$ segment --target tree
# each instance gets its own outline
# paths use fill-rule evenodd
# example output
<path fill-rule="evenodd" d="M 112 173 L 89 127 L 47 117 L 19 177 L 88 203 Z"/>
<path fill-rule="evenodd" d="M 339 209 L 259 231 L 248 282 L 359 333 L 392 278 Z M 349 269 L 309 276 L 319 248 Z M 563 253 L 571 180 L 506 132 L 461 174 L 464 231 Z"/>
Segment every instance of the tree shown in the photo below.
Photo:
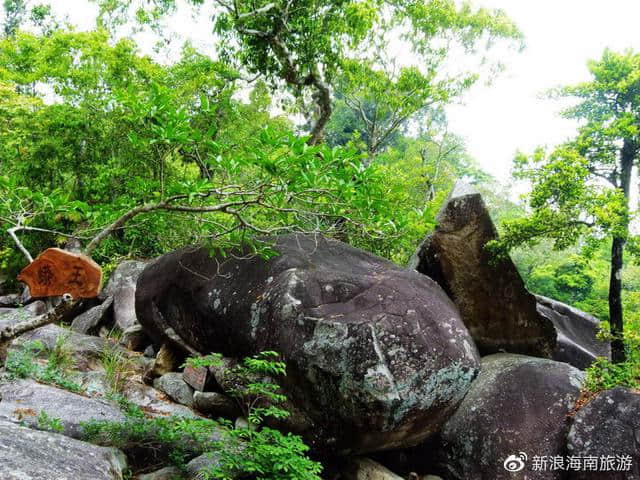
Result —
<path fill-rule="evenodd" d="M 337 218 L 344 218 L 353 241 L 392 241 L 403 215 L 390 220 L 392 210 L 385 199 L 386 188 L 379 171 L 361 168 L 361 155 L 352 149 L 332 149 L 324 145 L 308 146 L 305 139 L 290 134 L 288 121 L 269 115 L 270 98 L 259 82 L 250 95 L 250 104 L 233 100 L 235 73 L 226 66 L 187 47 L 178 63 L 166 67 L 138 54 L 132 40 L 112 42 L 105 31 L 77 33 L 59 30 L 47 36 L 19 32 L 0 41 L 0 225 L 10 235 L 0 239 L 1 260 L 17 270 L 31 254 L 53 244 L 64 244 L 71 238 L 102 263 L 121 255 L 154 256 L 186 243 L 204 242 L 222 250 L 245 242 L 266 250 L 254 237 L 293 231 L 330 233 Z M 8 262 L 4 257 L 5 247 L 15 244 L 19 248 Z M 36 84 L 34 89 L 19 88 Z"/>
<path fill-rule="evenodd" d="M 632 167 L 639 165 L 640 139 L 640 55 L 632 52 L 618 53 L 606 50 L 600 60 L 589 63 L 592 80 L 578 85 L 559 89 L 556 94 L 577 100 L 577 104 L 565 111 L 565 116 L 582 121 L 576 138 L 556 148 L 549 153 L 540 148 L 532 156 L 520 155 L 516 158 L 516 175 L 532 182 L 532 190 L 529 196 L 530 216 L 504 225 L 505 234 L 500 241 L 502 247 L 510 248 L 518 244 L 544 237 L 555 239 L 555 248 L 563 249 L 583 239 L 590 243 L 607 240 L 611 241 L 610 275 L 608 299 L 612 344 L 612 360 L 617 363 L 625 361 L 622 297 L 622 276 L 625 246 L 632 251 L 637 252 L 638 238 L 630 233 L 629 227 L 633 213 L 630 204 Z"/>
<path fill-rule="evenodd" d="M 5 18 L 2 28 L 2 32 L 3 36 L 7 37 L 15 35 L 17 31 L 26 24 L 29 24 L 45 34 L 51 33 L 55 29 L 60 26 L 53 16 L 49 5 L 45 4 L 37 4 L 30 7 L 31 2 L 27 0 L 4 0 L 3 3 Z"/>
<path fill-rule="evenodd" d="M 252 74 L 262 75 L 275 89 L 284 86 L 299 102 L 312 104 L 303 112 L 314 119 L 309 140 L 311 144 L 318 143 L 331 116 L 333 104 L 332 91 L 345 67 L 355 73 L 360 63 L 359 81 L 364 81 L 369 73 L 374 73 L 387 88 L 398 88 L 397 99 L 388 101 L 392 111 L 399 110 L 390 121 L 393 125 L 409 115 L 407 108 L 401 105 L 403 101 L 414 104 L 434 90 L 434 85 L 448 84 L 469 86 L 477 77 L 477 72 L 457 72 L 447 75 L 444 66 L 450 52 L 457 46 L 471 54 L 482 40 L 487 40 L 487 46 L 495 39 L 520 39 L 520 33 L 511 21 L 500 11 L 474 10 L 466 3 L 459 7 L 453 0 L 347 0 L 213 0 L 218 10 L 215 16 L 215 31 L 220 36 L 219 57 Z M 425 69 L 421 74 L 417 67 L 398 74 L 385 68 L 386 62 L 380 62 L 380 51 L 391 36 L 396 36 L 416 57 L 416 64 Z M 122 19 L 122 12 L 133 8 L 138 17 L 148 21 L 159 17 L 157 12 L 177 7 L 175 0 L 155 0 L 151 2 L 151 14 L 140 14 L 140 9 L 125 1 L 101 0 L 102 17 L 114 16 Z M 192 4 L 203 6 L 204 0 L 189 0 Z M 375 148 L 386 135 L 381 133 Z M 411 107 L 415 112 L 421 105 Z M 437 93 L 433 101 L 440 100 Z"/>

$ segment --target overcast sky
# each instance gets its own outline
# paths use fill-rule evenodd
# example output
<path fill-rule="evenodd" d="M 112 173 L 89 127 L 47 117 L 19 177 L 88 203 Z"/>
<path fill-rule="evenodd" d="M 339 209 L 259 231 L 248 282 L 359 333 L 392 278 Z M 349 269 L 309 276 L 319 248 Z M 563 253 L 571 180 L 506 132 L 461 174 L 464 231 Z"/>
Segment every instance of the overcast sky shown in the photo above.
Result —
<path fill-rule="evenodd" d="M 507 68 L 491 86 L 480 84 L 465 96 L 463 104 L 449 108 L 450 130 L 466 138 L 468 149 L 482 167 L 503 181 L 508 180 L 513 155 L 517 149 L 530 151 L 538 145 L 554 145 L 571 136 L 575 129 L 574 123 L 558 117 L 559 104 L 539 98 L 540 93 L 551 87 L 579 82 L 589 78 L 586 63 L 588 59 L 599 57 L 605 47 L 621 50 L 627 48 L 640 49 L 640 0 L 473 0 L 474 5 L 503 9 L 518 25 L 526 36 L 526 49 L 502 59 Z M 205 14 L 196 20 L 185 15 L 170 23 L 170 27 L 192 39 L 196 45 L 203 47 L 210 41 L 211 23 Z M 57 13 L 67 14 L 71 21 L 82 29 L 91 28 L 95 18 L 95 6 L 83 1 L 52 0 Z"/>

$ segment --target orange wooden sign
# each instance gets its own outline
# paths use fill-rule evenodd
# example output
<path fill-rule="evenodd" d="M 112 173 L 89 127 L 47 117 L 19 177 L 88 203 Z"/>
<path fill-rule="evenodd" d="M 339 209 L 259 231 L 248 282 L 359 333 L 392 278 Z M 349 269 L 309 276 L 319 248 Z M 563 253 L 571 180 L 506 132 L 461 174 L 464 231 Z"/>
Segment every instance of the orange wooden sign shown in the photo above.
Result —
<path fill-rule="evenodd" d="M 28 284 L 32 297 L 39 297 L 58 296 L 67 293 L 74 298 L 92 298 L 97 296 L 100 290 L 102 275 L 101 267 L 90 258 L 84 255 L 72 253 L 58 248 L 49 248 L 43 252 L 31 263 L 21 271 L 17 279 Z"/>

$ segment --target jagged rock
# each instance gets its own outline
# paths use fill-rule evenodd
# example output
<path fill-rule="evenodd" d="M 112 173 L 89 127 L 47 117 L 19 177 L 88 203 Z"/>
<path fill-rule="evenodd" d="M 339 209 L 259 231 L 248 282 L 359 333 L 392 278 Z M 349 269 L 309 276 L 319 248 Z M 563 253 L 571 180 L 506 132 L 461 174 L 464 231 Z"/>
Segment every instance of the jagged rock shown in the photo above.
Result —
<path fill-rule="evenodd" d="M 193 397 L 193 407 L 200 412 L 210 415 L 213 417 L 236 418 L 240 413 L 239 408 L 236 402 L 231 398 L 226 395 L 216 392 L 205 392 L 195 391 Z"/>
<path fill-rule="evenodd" d="M 355 458 L 344 473 L 344 480 L 403 480 L 401 477 L 392 472 L 382 465 L 368 458 Z"/>
<path fill-rule="evenodd" d="M 458 182 L 437 217 L 438 224 L 434 232 L 427 237 L 410 262 L 409 267 L 432 278 L 441 285 L 458 306 L 460 313 L 482 355 L 500 352 L 510 352 L 550 358 L 555 348 L 556 333 L 550 320 L 536 313 L 536 298 L 527 291 L 516 267 L 508 257 L 498 259 L 485 248 L 486 243 L 497 238 L 497 232 L 480 194 L 463 182 Z"/>
<path fill-rule="evenodd" d="M 340 242 L 317 236 L 287 235 L 278 238 L 274 247 L 281 255 L 267 260 L 258 256 L 211 258 L 208 249 L 190 247 L 162 256 L 147 267 L 137 280 L 136 307 L 139 321 L 158 345 L 172 341 L 166 330 L 170 329 L 190 348 L 203 353 L 218 352 L 230 357 L 241 358 L 267 350 L 281 351 L 287 363 L 287 376 L 280 381 L 288 398 L 315 422 L 315 427 L 305 436 L 314 446 L 341 453 L 357 453 L 414 445 L 437 431 L 466 393 L 478 367 L 477 351 L 453 304 L 439 286 L 426 276 L 399 267 L 388 261 Z"/>
<path fill-rule="evenodd" d="M 116 326 L 124 331 L 129 327 L 137 323 L 135 308 L 135 299 L 136 283 L 139 275 L 144 269 L 147 263 L 139 261 L 125 261 L 118 265 L 110 277 L 106 287 L 100 294 L 100 298 L 106 298 L 111 295 L 114 298 L 113 313 Z"/>
<path fill-rule="evenodd" d="M 169 372 L 158 378 L 154 382 L 154 388 L 162 391 L 175 401 L 183 405 L 191 407 L 193 406 L 193 390 L 183 379 L 181 373 L 175 372 Z"/>
<path fill-rule="evenodd" d="M 482 358 L 481 371 L 456 413 L 445 424 L 440 435 L 440 446 L 437 460 L 446 478 L 463 480 L 502 479 L 513 479 L 512 473 L 506 470 L 503 465 L 508 456 L 524 452 L 530 456 L 563 456 L 569 427 L 567 417 L 579 396 L 584 373 L 565 363 L 550 360 L 511 354 L 496 354 Z M 534 471 L 530 462 L 519 478 L 531 480 L 557 478 L 552 471 Z"/>
<path fill-rule="evenodd" d="M 64 347 L 73 355 L 77 369 L 84 371 L 96 369 L 100 366 L 100 359 L 103 352 L 109 348 L 118 348 L 113 343 L 106 339 L 93 336 L 80 334 L 53 324 L 50 324 L 28 332 L 15 339 L 12 344 L 12 348 L 18 348 L 28 342 L 41 341 L 46 350 L 51 350 L 55 347 L 58 337 L 64 337 Z"/>
<path fill-rule="evenodd" d="M 557 332 L 557 344 L 552 356 L 554 360 L 565 362 L 584 370 L 598 357 L 610 358 L 610 346 L 609 342 L 598 340 L 596 336 L 598 332 L 599 320 L 592 316 L 575 308 L 558 301 L 540 295 L 536 295 L 538 313 L 552 321 Z"/>
<path fill-rule="evenodd" d="M 72 322 L 71 329 L 77 333 L 95 335 L 104 324 L 108 323 L 113 313 L 113 297 L 107 297 L 105 301 L 98 305 L 88 310 L 75 318 Z"/>
<path fill-rule="evenodd" d="M 606 480 L 640 480 L 640 392 L 621 387 L 602 392 L 579 410 L 574 416 L 568 438 L 567 446 L 569 455 L 582 458 L 589 457 L 598 459 L 598 469 Z M 586 480 L 595 478 L 592 471 L 572 471 L 570 478 L 574 480 Z M 624 471 L 611 471 L 604 460 L 604 471 L 601 467 L 602 457 L 613 458 L 613 465 L 608 465 L 614 469 L 623 466 L 621 456 L 626 456 Z M 626 470 L 626 461 L 630 467 Z"/>
<path fill-rule="evenodd" d="M 96 446 L 57 434 L 29 429 L 10 422 L 0 420 L 0 479 L 8 480 L 122 480 L 127 464 L 123 453 L 115 449 Z"/>
<path fill-rule="evenodd" d="M 100 399 L 90 398 L 55 387 L 38 383 L 32 380 L 20 380 L 0 386 L 0 418 L 18 423 L 22 422 L 31 427 L 39 427 L 39 416 L 43 411 L 50 419 L 59 419 L 64 429 L 63 434 L 75 438 L 82 438 L 82 423 L 91 420 L 122 421 L 126 419 L 120 409 L 109 403 Z"/>

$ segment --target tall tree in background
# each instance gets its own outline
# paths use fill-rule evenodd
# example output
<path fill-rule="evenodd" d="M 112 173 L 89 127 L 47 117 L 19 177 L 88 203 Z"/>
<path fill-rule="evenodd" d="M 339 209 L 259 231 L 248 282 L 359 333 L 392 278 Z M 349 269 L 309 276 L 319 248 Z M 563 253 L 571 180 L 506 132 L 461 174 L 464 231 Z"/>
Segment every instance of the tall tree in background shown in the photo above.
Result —
<path fill-rule="evenodd" d="M 578 100 L 577 104 L 565 111 L 565 116 L 582 121 L 575 139 L 557 148 L 549 154 L 540 149 L 529 157 L 520 154 L 516 160 L 516 174 L 521 178 L 531 180 L 533 188 L 529 198 L 531 213 L 529 217 L 505 223 L 505 234 L 501 240 L 502 247 L 510 248 L 521 243 L 542 237 L 554 238 L 556 248 L 564 248 L 584 238 L 594 241 L 611 240 L 609 296 L 609 317 L 612 342 L 612 360 L 616 363 L 625 361 L 622 297 L 622 274 L 625 246 L 630 250 L 637 251 L 638 238 L 629 233 L 633 209 L 630 204 L 632 169 L 638 165 L 640 146 L 640 55 L 632 52 L 618 53 L 606 50 L 600 60 L 588 63 L 593 80 L 578 85 L 559 89 L 558 95 Z"/>
<path fill-rule="evenodd" d="M 477 77 L 477 73 L 442 67 L 452 51 L 459 51 L 456 47 L 469 54 L 476 52 L 484 40 L 487 46 L 497 39 L 520 40 L 520 33 L 512 22 L 500 11 L 474 10 L 467 4 L 458 7 L 454 0 L 425 1 L 418 0 L 212 0 L 218 10 L 215 16 L 215 29 L 222 42 L 218 45 L 220 57 L 249 73 L 262 75 L 275 88 L 285 87 L 298 101 L 309 106 L 303 112 L 314 119 L 309 143 L 319 143 L 332 113 L 332 91 L 345 67 L 363 83 L 372 73 L 378 86 L 399 90 L 395 100 L 390 97 L 391 131 L 408 116 L 405 103 L 430 103 L 423 98 L 435 90 L 442 91 L 443 85 L 470 86 Z M 149 20 L 157 19 L 160 11 L 168 11 L 177 6 L 175 0 L 155 0 L 143 3 L 151 14 L 141 13 L 137 3 L 109 0 L 100 0 L 102 18 L 123 18 L 123 11 L 135 11 L 138 19 Z M 406 51 L 424 71 L 395 72 L 385 68 L 385 63 L 378 61 L 381 49 L 387 49 L 390 38 L 406 47 Z M 376 132 L 375 148 L 389 135 Z M 202 6 L 208 3 L 203 0 L 189 0 L 193 4 Z"/>

